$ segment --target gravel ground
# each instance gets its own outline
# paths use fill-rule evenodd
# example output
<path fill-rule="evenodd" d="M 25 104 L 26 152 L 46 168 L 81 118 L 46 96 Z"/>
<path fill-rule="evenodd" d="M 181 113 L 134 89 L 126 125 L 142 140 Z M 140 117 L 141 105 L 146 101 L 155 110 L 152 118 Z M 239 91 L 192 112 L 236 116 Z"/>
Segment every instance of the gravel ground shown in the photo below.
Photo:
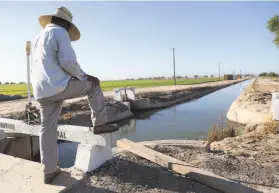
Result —
<path fill-rule="evenodd" d="M 74 188 L 66 192 L 69 193 L 87 193 L 92 192 L 101 193 L 132 193 L 136 192 L 159 193 L 171 193 L 175 192 L 188 193 L 220 193 L 218 191 L 194 181 L 193 181 L 182 176 L 176 175 L 157 165 L 128 152 L 123 152 L 118 157 L 113 159 L 109 161 L 97 170 L 91 173 L 85 178 L 82 181 L 79 185 Z"/>
<path fill-rule="evenodd" d="M 158 165 L 137 156 L 131 153 L 123 151 L 115 158 L 111 160 L 95 171 L 87 175 L 78 186 L 77 186 L 66 193 L 97 192 L 157 192 L 203 192 L 201 193 L 220 192 L 216 190 L 180 175 L 175 174 Z M 158 145 L 154 146 L 150 146 L 150 148 L 183 161 L 232 180 L 237 181 L 249 187 L 265 193 L 274 193 L 279 192 L 279 176 L 277 172 L 279 168 L 279 163 L 274 163 L 260 162 L 256 159 L 252 159 L 248 157 L 237 155 L 238 156 L 233 156 L 224 152 L 212 153 L 208 153 L 204 151 L 185 147 L 166 145 Z"/>
<path fill-rule="evenodd" d="M 195 166 L 199 167 L 212 172 L 223 177 L 237 181 L 249 187 L 265 192 L 270 192 L 275 190 L 275 192 L 279 192 L 279 162 L 274 160 L 268 160 L 271 158 L 266 154 L 259 154 L 254 158 L 248 157 L 244 154 L 235 154 L 233 155 L 229 152 L 207 153 L 189 149 L 181 147 L 169 146 L 156 146 L 152 148 L 156 149 L 155 150 L 191 164 L 195 164 Z M 263 160 L 258 157 L 265 157 L 270 158 Z"/>

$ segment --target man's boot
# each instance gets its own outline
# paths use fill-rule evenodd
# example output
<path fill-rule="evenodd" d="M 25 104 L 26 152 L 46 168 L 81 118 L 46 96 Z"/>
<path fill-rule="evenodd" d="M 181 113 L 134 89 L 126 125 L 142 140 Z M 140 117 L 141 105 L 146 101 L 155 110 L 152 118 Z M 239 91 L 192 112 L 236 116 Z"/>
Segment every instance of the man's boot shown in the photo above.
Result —
<path fill-rule="evenodd" d="M 115 132 L 119 130 L 119 126 L 115 125 L 107 124 L 103 124 L 105 125 L 95 126 L 93 128 L 93 133 L 95 134 L 99 134 L 110 133 Z"/>

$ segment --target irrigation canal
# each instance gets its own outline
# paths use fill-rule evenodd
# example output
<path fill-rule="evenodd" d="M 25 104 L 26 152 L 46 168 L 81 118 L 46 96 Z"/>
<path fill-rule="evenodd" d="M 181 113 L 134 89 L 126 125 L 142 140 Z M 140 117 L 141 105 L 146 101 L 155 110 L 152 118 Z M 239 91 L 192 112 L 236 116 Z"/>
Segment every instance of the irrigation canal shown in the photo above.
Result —
<path fill-rule="evenodd" d="M 222 125 L 226 125 L 228 121 L 226 115 L 229 108 L 232 103 L 249 84 L 251 84 L 254 79 L 250 79 L 217 91 L 196 100 L 176 105 L 165 109 L 136 113 L 133 122 L 135 122 L 135 127 L 118 133 L 117 138 L 122 138 L 124 137 L 133 141 L 144 141 L 170 139 L 198 139 L 207 136 L 210 127 L 215 124 Z M 66 142 L 59 144 L 59 165 L 62 167 L 69 167 L 73 165 L 78 144 Z"/>

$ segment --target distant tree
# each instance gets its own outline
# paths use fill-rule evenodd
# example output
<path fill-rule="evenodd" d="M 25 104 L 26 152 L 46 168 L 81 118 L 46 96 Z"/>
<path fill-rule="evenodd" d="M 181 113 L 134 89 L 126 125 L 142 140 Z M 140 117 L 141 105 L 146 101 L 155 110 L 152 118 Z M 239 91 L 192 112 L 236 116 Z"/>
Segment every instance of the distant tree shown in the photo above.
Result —
<path fill-rule="evenodd" d="M 214 78 L 214 75 L 209 76 L 212 78 Z"/>
<path fill-rule="evenodd" d="M 273 72 L 267 73 L 268 72 L 264 72 L 258 75 L 261 76 L 267 76 L 274 77 L 278 77 L 278 74 L 277 74 Z"/>
<path fill-rule="evenodd" d="M 25 82 L 20 82 L 17 84 L 25 84 Z"/>
<path fill-rule="evenodd" d="M 175 76 L 179 79 L 184 78 L 181 76 Z"/>
<path fill-rule="evenodd" d="M 270 32 L 275 34 L 275 40 L 274 38 L 273 43 L 277 46 L 279 46 L 279 16 L 277 15 L 274 16 L 268 20 L 267 24 L 267 28 Z"/>
<path fill-rule="evenodd" d="M 279 77 L 277 76 L 279 75 L 273 72 L 271 72 L 267 75 L 270 76 L 275 77 Z"/>
<path fill-rule="evenodd" d="M 198 75 L 194 75 L 194 78 L 199 78 L 199 76 Z"/>
<path fill-rule="evenodd" d="M 0 81 L 0 86 L 2 84 Z"/>
<path fill-rule="evenodd" d="M 5 82 L 4 84 L 9 84 L 9 82 Z"/>
<path fill-rule="evenodd" d="M 189 76 L 184 76 L 185 79 L 189 78 L 187 77 Z"/>
<path fill-rule="evenodd" d="M 208 75 L 204 75 L 203 78 L 208 78 Z"/>

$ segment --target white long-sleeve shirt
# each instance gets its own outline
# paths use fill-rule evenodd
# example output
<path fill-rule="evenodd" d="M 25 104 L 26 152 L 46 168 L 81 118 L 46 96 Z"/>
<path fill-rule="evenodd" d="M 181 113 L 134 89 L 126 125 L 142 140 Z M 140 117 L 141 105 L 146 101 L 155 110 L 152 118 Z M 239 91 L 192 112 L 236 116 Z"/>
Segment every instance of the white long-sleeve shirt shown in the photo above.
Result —
<path fill-rule="evenodd" d="M 71 45 L 71 42 L 67 31 L 63 28 L 54 24 L 48 24 L 33 41 L 33 45 L 32 49 L 33 53 L 33 58 L 31 74 L 31 78 L 33 90 L 34 98 L 37 99 L 48 97 L 58 94 L 66 88 L 70 79 L 73 77 L 77 78 L 82 81 L 87 79 L 86 75 L 77 62 L 76 55 Z"/>

